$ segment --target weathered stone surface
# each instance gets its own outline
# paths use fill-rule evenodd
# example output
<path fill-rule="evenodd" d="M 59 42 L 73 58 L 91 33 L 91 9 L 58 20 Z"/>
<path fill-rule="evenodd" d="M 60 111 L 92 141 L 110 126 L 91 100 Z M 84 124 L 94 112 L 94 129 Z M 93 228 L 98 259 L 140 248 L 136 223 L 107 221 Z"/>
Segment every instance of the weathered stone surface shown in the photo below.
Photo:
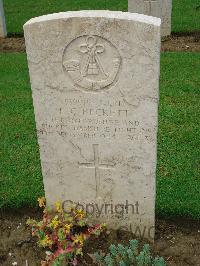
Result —
<path fill-rule="evenodd" d="M 162 7 L 162 12 L 161 21 L 162 19 L 161 34 L 163 36 L 167 36 L 171 35 L 171 22 L 172 6 L 172 0 L 163 0 Z"/>
<path fill-rule="evenodd" d="M 6 37 L 7 34 L 6 29 L 5 17 L 4 15 L 3 2 L 4 1 L 0 0 L 0 37 Z"/>
<path fill-rule="evenodd" d="M 171 34 L 171 20 L 172 4 L 172 0 L 128 0 L 128 8 L 129 12 L 133 12 L 161 18 L 162 22 L 161 30 L 161 34 L 163 37 Z"/>
<path fill-rule="evenodd" d="M 79 202 L 84 205 L 88 212 L 93 212 L 93 219 L 106 222 L 113 228 L 125 227 L 139 234 L 139 229 L 147 238 L 154 234 L 154 222 L 156 154 L 157 113 L 158 101 L 159 73 L 160 41 L 160 19 L 137 14 L 106 11 L 80 11 L 54 14 L 31 19 L 24 27 L 37 130 L 46 198 L 49 205 L 53 204 L 56 200 Z"/>

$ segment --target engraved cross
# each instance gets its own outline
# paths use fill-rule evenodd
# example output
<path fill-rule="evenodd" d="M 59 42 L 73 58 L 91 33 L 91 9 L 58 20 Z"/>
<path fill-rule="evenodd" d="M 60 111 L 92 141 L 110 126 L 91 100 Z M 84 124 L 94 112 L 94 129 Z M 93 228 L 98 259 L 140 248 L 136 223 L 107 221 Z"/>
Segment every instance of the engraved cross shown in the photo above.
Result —
<path fill-rule="evenodd" d="M 158 1 L 156 0 L 144 0 L 144 2 L 149 4 L 148 13 L 148 15 L 151 15 L 152 13 L 152 3 L 156 3 Z"/>
<path fill-rule="evenodd" d="M 106 164 L 100 163 L 99 156 L 99 144 L 93 144 L 94 161 L 86 163 L 80 163 L 79 161 L 79 167 L 81 167 L 95 169 L 95 173 L 96 187 L 96 198 L 100 197 L 99 196 L 100 182 L 100 171 L 98 170 L 102 169 L 106 170 L 114 168 L 115 164 L 109 163 Z"/>

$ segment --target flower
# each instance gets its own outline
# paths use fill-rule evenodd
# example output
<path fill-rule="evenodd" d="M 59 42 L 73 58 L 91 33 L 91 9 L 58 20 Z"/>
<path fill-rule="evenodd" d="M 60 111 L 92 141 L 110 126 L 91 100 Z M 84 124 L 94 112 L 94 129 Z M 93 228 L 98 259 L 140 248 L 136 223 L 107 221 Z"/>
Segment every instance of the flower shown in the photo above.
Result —
<path fill-rule="evenodd" d="M 63 227 L 65 228 L 65 233 L 68 234 L 69 234 L 72 226 L 72 224 L 67 224 Z"/>
<path fill-rule="evenodd" d="M 52 220 L 50 224 L 50 228 L 51 226 L 54 230 L 55 229 L 59 226 L 60 222 L 58 219 L 58 218 L 57 214 Z"/>
<path fill-rule="evenodd" d="M 72 207 L 69 212 L 64 212 L 61 201 L 57 201 L 53 209 L 46 206 L 46 202 L 44 197 L 38 199 L 39 206 L 43 208 L 43 219 L 40 221 L 29 219 L 27 223 L 32 229 L 32 235 L 38 237 L 38 245 L 42 248 L 47 248 L 51 251 L 46 252 L 46 260 L 41 262 L 41 266 L 53 265 L 52 263 L 59 261 L 67 261 L 68 264 L 76 266 L 78 262 L 76 257 L 80 255 L 83 256 L 82 250 L 85 241 L 92 235 L 96 235 L 100 233 L 105 225 L 98 224 L 92 226 L 87 224 L 86 214 L 83 209 Z"/>
<path fill-rule="evenodd" d="M 82 218 L 81 219 L 85 217 L 85 214 L 83 210 L 81 209 L 77 209 L 76 212 L 76 217 Z"/>
<path fill-rule="evenodd" d="M 84 238 L 82 234 L 78 235 L 76 235 L 73 240 L 74 240 L 74 244 L 81 244 L 79 245 L 83 246 L 84 240 Z"/>
<path fill-rule="evenodd" d="M 60 213 L 63 211 L 61 201 L 57 201 L 55 204 L 56 208 L 56 210 L 59 214 Z"/>
<path fill-rule="evenodd" d="M 40 208 L 45 207 L 46 200 L 45 197 L 40 197 L 42 198 L 38 198 L 38 200 L 37 200 Z"/>
<path fill-rule="evenodd" d="M 82 248 L 77 248 L 76 251 L 76 255 L 83 255 Z"/>
<path fill-rule="evenodd" d="M 39 241 L 40 245 L 43 247 L 51 246 L 53 243 L 53 242 L 48 235 L 45 235 L 45 237 Z"/>

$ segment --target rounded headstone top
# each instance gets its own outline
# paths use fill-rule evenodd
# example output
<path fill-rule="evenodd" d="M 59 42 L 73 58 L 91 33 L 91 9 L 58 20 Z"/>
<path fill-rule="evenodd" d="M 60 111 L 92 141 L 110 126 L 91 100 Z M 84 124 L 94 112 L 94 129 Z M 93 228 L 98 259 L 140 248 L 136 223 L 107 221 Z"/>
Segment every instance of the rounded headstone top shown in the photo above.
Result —
<path fill-rule="evenodd" d="M 161 24 L 161 19 L 159 18 L 154 17 L 136 13 L 124 12 L 118 11 L 98 10 L 87 10 L 85 11 L 74 11 L 55 13 L 41 16 L 33 18 L 28 21 L 24 24 L 24 27 L 35 23 L 39 23 L 48 21 L 64 19 L 81 17 L 79 18 L 102 18 L 113 19 L 137 21 L 138 22 L 150 24 L 156 26 L 160 26 Z"/>

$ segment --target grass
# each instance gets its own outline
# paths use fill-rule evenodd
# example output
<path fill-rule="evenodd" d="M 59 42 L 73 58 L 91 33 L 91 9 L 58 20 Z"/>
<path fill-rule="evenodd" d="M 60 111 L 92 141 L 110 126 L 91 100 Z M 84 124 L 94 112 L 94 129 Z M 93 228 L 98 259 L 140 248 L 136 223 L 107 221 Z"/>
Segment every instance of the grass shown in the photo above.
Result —
<path fill-rule="evenodd" d="M 0 54 L 0 99 L 1 103 L 0 110 L 0 123 L 1 127 L 0 144 L 1 155 L 0 174 L 0 207 L 4 206 L 15 207 L 20 207 L 24 205 L 35 206 L 35 200 L 39 195 L 43 194 L 42 177 L 40 168 L 39 155 L 37 143 L 31 94 L 26 58 L 25 54 Z"/>
<path fill-rule="evenodd" d="M 23 32 L 22 25 L 28 20 L 33 17 L 51 13 L 59 12 L 64 11 L 73 10 L 100 9 L 105 9 L 127 11 L 128 5 L 128 0 L 55 0 L 30 0 L 26 1 L 22 0 L 4 0 L 4 5 L 6 16 L 7 25 L 7 29 L 9 33 L 15 33 L 22 34 Z M 200 28 L 200 15 L 199 0 L 173 0 L 172 27 L 172 31 L 177 32 L 185 32 L 199 30 Z"/>
<path fill-rule="evenodd" d="M 199 0 L 172 0 L 173 5 L 172 18 L 172 32 L 185 32 L 196 31 L 200 31 L 200 4 Z"/>
<path fill-rule="evenodd" d="M 200 94 L 199 88 L 200 82 L 200 53 L 177 53 L 163 53 L 161 59 L 161 73 L 160 96 L 159 119 L 158 150 L 157 193 L 157 211 L 160 215 L 169 216 L 181 216 L 200 217 L 200 206 L 199 202 L 200 196 L 200 151 L 199 126 L 200 108 L 199 110 Z"/>
<path fill-rule="evenodd" d="M 23 32 L 22 27 L 24 23 L 28 20 L 33 17 L 42 15 L 46 14 L 72 10 L 102 9 L 121 10 L 127 10 L 127 0 L 55 0 L 30 0 L 26 1 L 22 0 L 4 0 L 5 4 L 5 10 L 7 22 L 8 32 L 14 32 L 21 33 Z"/>
<path fill-rule="evenodd" d="M 157 213 L 164 216 L 189 216 L 195 218 L 200 218 L 200 207 L 199 203 L 200 191 L 200 177 L 198 172 L 200 164 L 198 122 L 200 115 L 199 105 L 200 97 L 198 79 L 200 76 L 198 64 L 200 58 L 200 54 L 196 53 L 164 53 L 161 57 L 160 107 L 159 112 L 158 164 L 157 177 Z M 43 188 L 36 134 L 29 79 L 25 54 L 0 54 L 0 67 L 1 109 L 0 114 L 1 134 L 0 150 L 2 150 L 2 162 L 0 172 L 0 207 L 10 207 L 35 206 L 37 197 L 43 194 Z"/>

